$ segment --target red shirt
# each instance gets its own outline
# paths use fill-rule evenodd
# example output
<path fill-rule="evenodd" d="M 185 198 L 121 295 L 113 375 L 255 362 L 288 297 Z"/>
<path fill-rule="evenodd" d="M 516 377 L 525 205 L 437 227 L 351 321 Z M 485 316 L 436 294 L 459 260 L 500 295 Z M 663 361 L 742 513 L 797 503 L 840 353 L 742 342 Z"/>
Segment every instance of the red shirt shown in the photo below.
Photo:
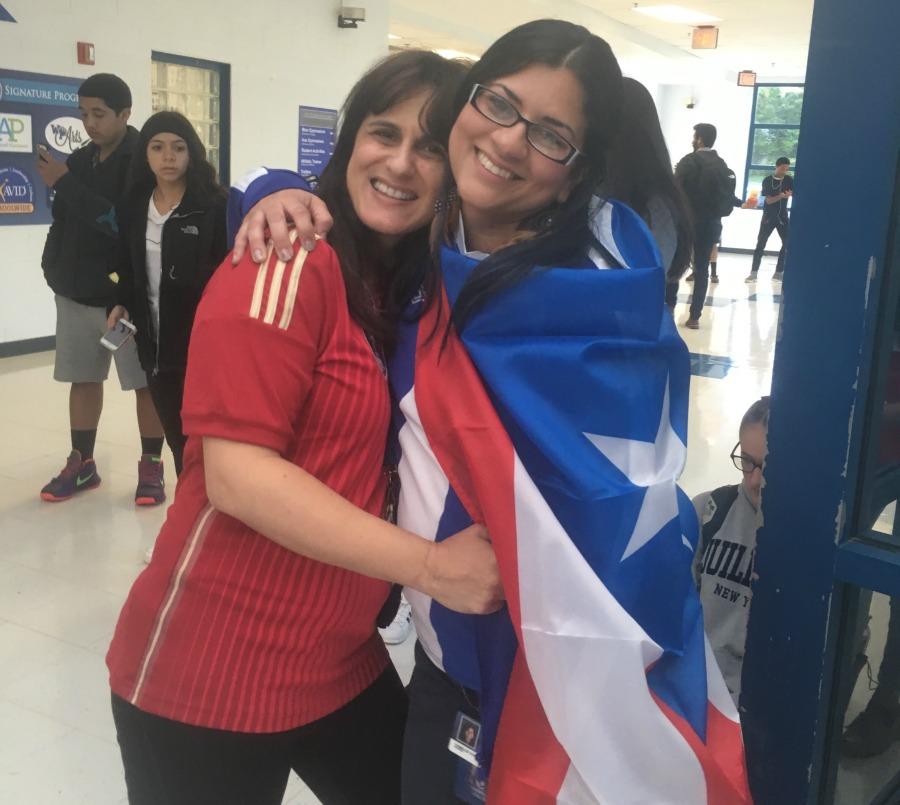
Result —
<path fill-rule="evenodd" d="M 337 256 L 322 242 L 311 255 L 283 264 L 273 255 L 260 267 L 246 259 L 234 269 L 226 261 L 209 283 L 197 313 L 190 346 L 183 411 L 184 430 L 189 436 L 176 496 L 157 541 L 152 562 L 136 580 L 121 613 L 107 659 L 113 692 L 145 711 L 189 724 L 243 732 L 278 732 L 306 724 L 337 710 L 367 688 L 384 670 L 389 659 L 374 623 L 390 585 L 295 554 L 210 506 L 205 489 L 201 436 L 219 437 L 271 448 L 371 514 L 380 514 L 384 495 L 382 466 L 390 410 L 386 379 L 361 328 L 350 317 Z"/>

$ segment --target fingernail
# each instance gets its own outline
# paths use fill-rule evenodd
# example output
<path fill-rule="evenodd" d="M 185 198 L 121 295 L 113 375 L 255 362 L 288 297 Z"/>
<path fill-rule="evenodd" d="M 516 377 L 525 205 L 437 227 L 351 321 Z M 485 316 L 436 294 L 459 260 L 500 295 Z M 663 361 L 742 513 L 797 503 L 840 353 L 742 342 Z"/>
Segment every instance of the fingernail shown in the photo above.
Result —
<path fill-rule="evenodd" d="M 254 262 L 261 263 L 264 258 L 264 254 L 262 250 L 256 249 L 258 250 L 254 250 L 252 255 Z"/>
<path fill-rule="evenodd" d="M 315 247 L 315 240 L 304 240 L 302 244 L 303 248 L 308 252 L 311 252 Z"/>
<path fill-rule="evenodd" d="M 286 261 L 290 260 L 293 256 L 292 250 L 288 249 L 282 249 L 279 253 L 280 258 L 282 261 Z"/>

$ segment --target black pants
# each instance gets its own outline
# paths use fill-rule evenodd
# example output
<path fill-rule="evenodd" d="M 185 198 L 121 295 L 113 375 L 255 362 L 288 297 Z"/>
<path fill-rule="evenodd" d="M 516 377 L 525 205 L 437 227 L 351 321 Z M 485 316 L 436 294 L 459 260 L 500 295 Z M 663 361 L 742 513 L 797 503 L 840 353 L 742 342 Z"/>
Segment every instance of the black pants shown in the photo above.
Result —
<path fill-rule="evenodd" d="M 677 301 L 677 297 L 679 286 L 678 280 L 672 281 L 667 278 L 665 288 L 665 303 L 674 311 Z"/>
<path fill-rule="evenodd" d="M 768 217 L 764 213 L 760 226 L 757 242 L 752 260 L 751 273 L 755 274 L 758 272 L 766 245 L 773 231 L 777 229 L 782 245 L 777 259 L 776 272 L 784 272 L 786 250 L 789 237 L 789 221 L 781 221 L 776 217 Z"/>
<path fill-rule="evenodd" d="M 454 781 L 458 764 L 465 762 L 449 751 L 448 746 L 457 713 L 461 711 L 480 722 L 477 694 L 457 684 L 430 661 L 418 642 L 415 647 L 415 667 L 407 690 L 409 697 L 409 713 L 404 740 L 402 775 L 402 805 L 456 805 L 461 801 L 454 795 Z"/>
<path fill-rule="evenodd" d="M 187 725 L 143 712 L 117 696 L 112 696 L 112 708 L 124 767 L 130 805 L 281 805 L 291 768 L 296 772 L 325 805 L 396 805 L 400 800 L 400 760 L 407 706 L 406 694 L 392 665 L 365 692 L 339 710 L 315 722 L 287 732 L 268 734 L 237 733 Z"/>
<path fill-rule="evenodd" d="M 713 247 L 718 241 L 721 235 L 722 227 L 720 218 L 698 218 L 694 222 L 693 259 L 693 271 L 694 277 L 693 292 L 689 315 L 691 319 L 699 319 L 702 313 L 707 293 L 709 282 L 709 269 L 710 255 Z"/>
<path fill-rule="evenodd" d="M 186 438 L 183 432 L 181 413 L 183 401 L 185 375 L 183 371 L 163 371 L 158 373 L 148 372 L 147 376 L 149 389 L 158 415 L 162 424 L 166 440 L 172 452 L 175 464 L 176 474 L 180 474 L 183 464 L 183 455 Z"/>

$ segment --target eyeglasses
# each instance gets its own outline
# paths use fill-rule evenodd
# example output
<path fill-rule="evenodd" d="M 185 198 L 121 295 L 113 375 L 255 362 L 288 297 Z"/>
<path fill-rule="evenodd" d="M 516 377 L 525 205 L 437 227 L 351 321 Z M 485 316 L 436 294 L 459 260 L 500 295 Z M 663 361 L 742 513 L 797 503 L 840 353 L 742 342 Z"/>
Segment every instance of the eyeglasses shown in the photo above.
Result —
<path fill-rule="evenodd" d="M 730 455 L 731 460 L 737 469 L 748 475 L 752 473 L 756 468 L 763 470 L 763 464 L 756 462 L 752 457 L 748 456 L 740 451 L 740 441 L 734 447 Z"/>
<path fill-rule="evenodd" d="M 511 102 L 497 93 L 480 84 L 474 84 L 468 101 L 479 113 L 492 122 L 503 127 L 510 128 L 521 122 L 525 122 L 527 142 L 539 153 L 549 159 L 565 166 L 570 165 L 581 153 L 578 149 L 555 131 L 545 126 L 533 122 L 523 117 Z"/>

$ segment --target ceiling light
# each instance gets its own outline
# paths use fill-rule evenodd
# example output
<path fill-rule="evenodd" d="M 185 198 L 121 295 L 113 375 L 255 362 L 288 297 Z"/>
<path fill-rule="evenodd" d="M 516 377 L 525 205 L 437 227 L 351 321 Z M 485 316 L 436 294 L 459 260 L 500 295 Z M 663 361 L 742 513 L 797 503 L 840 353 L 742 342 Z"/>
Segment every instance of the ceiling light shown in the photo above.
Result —
<path fill-rule="evenodd" d="M 681 6 L 668 4 L 669 5 L 641 6 L 635 5 L 631 10 L 666 22 L 691 25 L 699 25 L 710 24 L 723 21 L 720 18 Z"/>

